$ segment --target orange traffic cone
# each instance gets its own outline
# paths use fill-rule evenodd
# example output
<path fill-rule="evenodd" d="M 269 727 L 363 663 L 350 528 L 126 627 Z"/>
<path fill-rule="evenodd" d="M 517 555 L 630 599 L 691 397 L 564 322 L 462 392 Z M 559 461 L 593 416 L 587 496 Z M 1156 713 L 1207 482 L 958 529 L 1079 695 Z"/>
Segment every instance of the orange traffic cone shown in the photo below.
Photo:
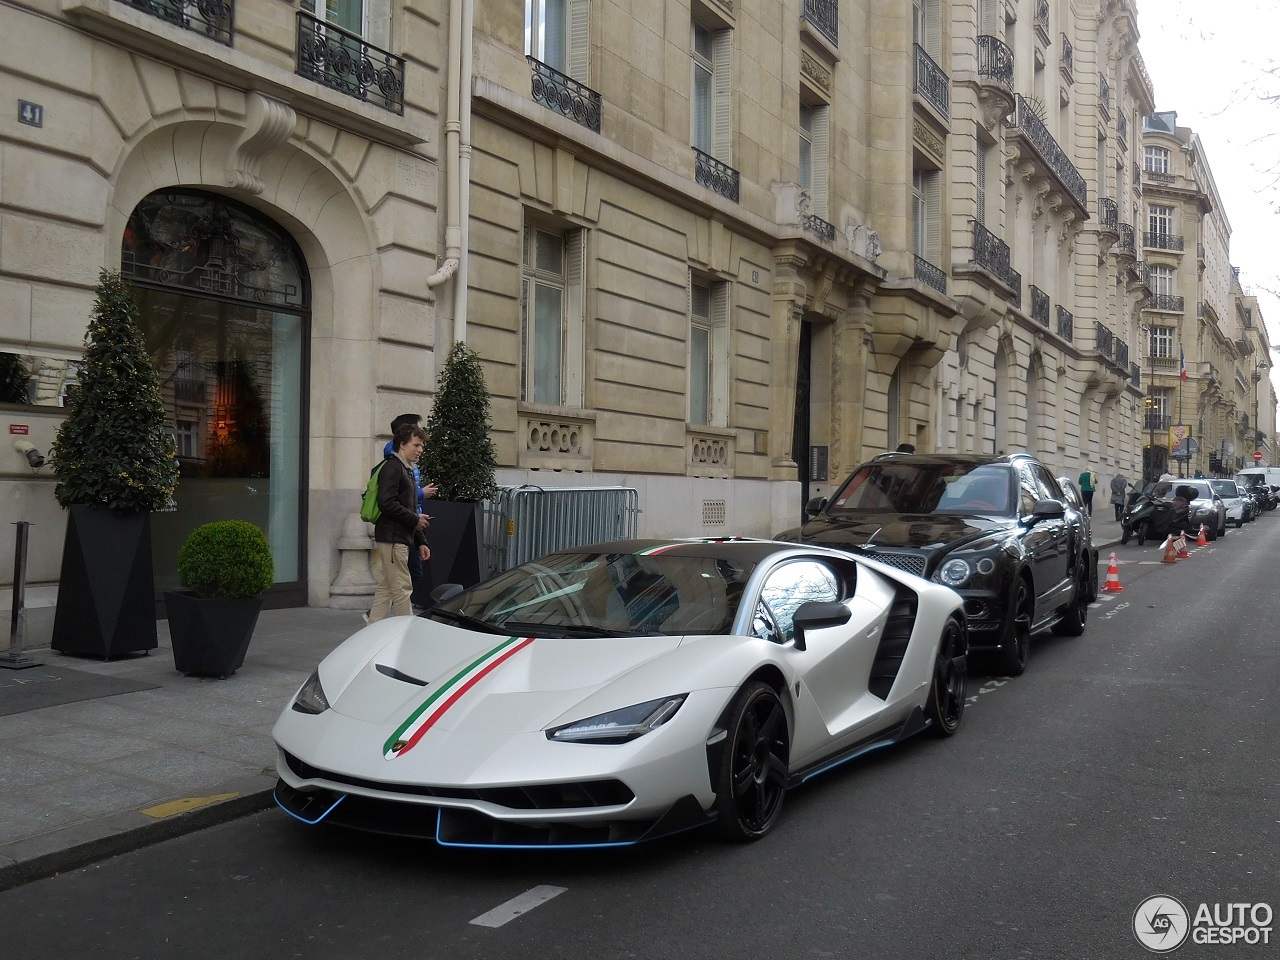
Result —
<path fill-rule="evenodd" d="M 1203 547 L 1208 545 L 1207 534 L 1206 528 L 1204 523 L 1201 523 L 1198 536 L 1196 543 L 1197 547 Z"/>
<path fill-rule="evenodd" d="M 1188 549 L 1186 539 L 1186 533 L 1184 529 L 1176 542 L 1177 544 L 1177 559 L 1189 558 L 1191 556 Z"/>
<path fill-rule="evenodd" d="M 1177 563 L 1177 550 L 1171 534 L 1169 534 L 1166 539 L 1164 546 L 1164 553 L 1161 563 Z"/>
<path fill-rule="evenodd" d="M 1119 580 L 1116 555 L 1113 551 L 1110 556 L 1106 579 L 1104 587 L 1104 592 L 1123 592 L 1123 588 Z"/>

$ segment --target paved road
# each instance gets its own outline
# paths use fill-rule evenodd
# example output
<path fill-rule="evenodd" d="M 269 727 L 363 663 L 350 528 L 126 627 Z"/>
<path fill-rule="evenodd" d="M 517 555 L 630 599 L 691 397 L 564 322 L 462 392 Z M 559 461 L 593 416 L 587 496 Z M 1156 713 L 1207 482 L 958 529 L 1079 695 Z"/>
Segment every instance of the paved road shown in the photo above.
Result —
<path fill-rule="evenodd" d="M 1082 639 L 1041 638 L 1022 679 L 975 678 L 964 729 L 947 743 L 920 739 L 844 769 L 790 795 L 780 828 L 762 843 L 732 848 L 701 834 L 627 853 L 528 856 L 441 851 L 427 845 L 309 830 L 274 812 L 263 813 L 0 894 L 5 957 L 210 958 L 599 958 L 854 957 L 1115 958 L 1150 957 L 1131 933 L 1133 911 L 1144 898 L 1163 892 L 1190 904 L 1267 901 L 1280 910 L 1280 749 L 1280 657 L 1274 595 L 1280 572 L 1280 519 L 1271 514 L 1175 566 L 1160 565 L 1155 548 L 1117 547 L 1124 592 L 1103 597 Z M 1280 957 L 1275 937 L 1269 946 L 1184 945 L 1175 958 Z"/>

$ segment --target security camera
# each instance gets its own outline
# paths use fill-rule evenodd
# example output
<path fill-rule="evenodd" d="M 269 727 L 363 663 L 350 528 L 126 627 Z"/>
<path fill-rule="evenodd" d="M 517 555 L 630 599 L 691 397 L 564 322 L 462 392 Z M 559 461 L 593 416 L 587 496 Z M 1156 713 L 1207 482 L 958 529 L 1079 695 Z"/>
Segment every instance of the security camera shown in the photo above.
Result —
<path fill-rule="evenodd" d="M 14 442 L 14 447 L 16 451 L 25 455 L 30 466 L 34 469 L 38 469 L 46 464 L 46 459 L 33 444 L 25 440 L 18 440 Z"/>

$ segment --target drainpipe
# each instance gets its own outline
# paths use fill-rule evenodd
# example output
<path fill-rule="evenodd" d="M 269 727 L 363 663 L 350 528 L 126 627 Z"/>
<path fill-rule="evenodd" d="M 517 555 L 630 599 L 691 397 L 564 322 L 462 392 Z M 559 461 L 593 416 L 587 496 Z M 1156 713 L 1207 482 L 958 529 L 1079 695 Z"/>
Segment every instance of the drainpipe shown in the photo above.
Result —
<path fill-rule="evenodd" d="M 458 94 L 460 121 L 460 136 L 457 183 L 457 193 L 459 245 L 459 263 L 454 288 L 454 342 L 466 342 L 468 311 L 469 187 L 470 182 L 472 81 L 474 0 L 460 0 L 462 8 L 461 43 Z"/>
<path fill-rule="evenodd" d="M 445 168 L 446 216 L 445 245 L 445 258 L 435 273 L 427 278 L 428 288 L 435 288 L 450 279 L 459 267 L 461 256 L 459 197 L 459 155 L 461 83 L 462 29 L 462 9 L 464 0 L 450 0 L 450 14 L 446 116 L 445 129 L 445 148 L 442 158 Z"/>

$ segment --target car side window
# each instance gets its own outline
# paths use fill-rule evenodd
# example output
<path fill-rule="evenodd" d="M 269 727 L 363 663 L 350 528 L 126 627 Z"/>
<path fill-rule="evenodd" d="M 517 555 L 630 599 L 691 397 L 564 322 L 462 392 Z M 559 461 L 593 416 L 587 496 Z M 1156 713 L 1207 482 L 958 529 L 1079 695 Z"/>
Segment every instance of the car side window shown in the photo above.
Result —
<path fill-rule="evenodd" d="M 783 564 L 769 573 L 761 592 L 753 620 L 752 631 L 758 637 L 780 643 L 788 642 L 794 638 L 795 630 L 793 619 L 796 610 L 804 603 L 810 601 L 836 601 L 842 599 L 839 576 L 828 565 L 816 560 L 795 560 Z"/>
<path fill-rule="evenodd" d="M 1018 468 L 1020 511 L 1020 515 L 1025 517 L 1031 514 L 1037 501 L 1043 498 L 1038 484 L 1029 464 L 1023 463 Z"/>
<path fill-rule="evenodd" d="M 1032 472 L 1041 491 L 1041 498 L 1065 502 L 1065 498 L 1055 480 L 1041 464 L 1030 464 Z"/>

